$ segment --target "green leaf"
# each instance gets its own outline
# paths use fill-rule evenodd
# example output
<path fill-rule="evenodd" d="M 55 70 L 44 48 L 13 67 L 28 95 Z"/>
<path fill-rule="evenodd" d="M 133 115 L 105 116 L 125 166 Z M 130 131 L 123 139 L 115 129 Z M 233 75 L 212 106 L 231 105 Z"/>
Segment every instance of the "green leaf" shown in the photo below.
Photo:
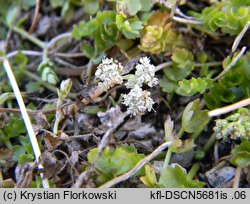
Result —
<path fill-rule="evenodd" d="M 126 15 L 129 14 L 130 16 L 134 16 L 135 15 L 140 11 L 150 11 L 151 8 L 153 4 L 151 0 L 108 0 L 111 1 L 116 1 L 117 3 L 118 13 L 122 13 Z"/>
<path fill-rule="evenodd" d="M 79 40 L 85 37 L 87 37 L 91 39 L 94 39 L 94 45 L 85 45 L 83 46 L 86 55 L 88 58 L 89 56 L 93 63 L 94 62 L 99 62 L 100 56 L 102 57 L 104 52 L 112 47 L 117 43 L 120 38 L 120 33 L 117 27 L 116 22 L 116 16 L 115 12 L 111 11 L 108 11 L 100 12 L 101 11 L 97 12 L 96 18 L 92 19 L 88 22 L 83 21 L 78 25 L 73 27 L 73 29 L 72 33 L 73 37 Z"/>
<path fill-rule="evenodd" d="M 138 20 L 136 17 L 128 19 L 128 20 L 124 18 L 121 14 L 117 15 L 116 16 L 116 24 L 118 28 L 123 34 L 127 39 L 134 39 L 140 37 L 140 33 L 139 31 L 143 28 L 142 23 L 143 25 L 143 22 Z"/>
<path fill-rule="evenodd" d="M 167 188 L 200 188 L 204 186 L 204 183 L 196 180 L 190 180 L 187 178 L 187 174 L 185 170 L 179 165 L 177 164 L 175 164 L 170 167 L 163 169 L 160 177 L 159 182 L 160 187 Z"/>
<path fill-rule="evenodd" d="M 36 0 L 22 0 L 21 3 L 22 8 L 25 10 L 31 9 L 30 8 L 35 6 L 36 4 Z"/>
<path fill-rule="evenodd" d="M 41 84 L 38 82 L 31 82 L 33 81 L 29 82 L 25 85 L 26 92 L 29 93 L 33 93 L 38 91 L 39 89 L 40 87 L 41 89 Z"/>
<path fill-rule="evenodd" d="M 106 147 L 103 151 L 101 155 L 96 164 L 96 168 L 102 173 L 99 173 L 97 182 L 100 184 L 101 183 L 105 182 L 106 179 L 111 179 L 116 176 L 120 175 L 128 171 L 134 167 L 144 156 L 145 155 L 139 154 L 138 155 L 136 148 L 133 146 L 123 145 L 121 146 L 114 148 L 116 149 L 112 148 Z M 98 152 L 98 148 L 94 148 L 87 155 L 89 162 L 93 164 L 96 160 Z M 136 173 L 136 175 L 140 175 L 143 171 L 143 169 Z"/>
<path fill-rule="evenodd" d="M 230 89 L 229 89 L 224 85 L 220 83 L 216 84 L 215 85 L 210 91 L 210 92 L 214 99 L 218 102 L 222 101 L 223 102 L 233 102 L 234 98 L 235 100 L 235 95 L 233 91 Z"/>
<path fill-rule="evenodd" d="M 151 9 L 153 5 L 153 1 L 149 0 L 140 0 L 141 7 L 141 11 L 150 11 L 150 9 Z"/>
<path fill-rule="evenodd" d="M 28 63 L 28 59 L 27 56 L 20 52 L 18 52 L 17 56 L 16 54 L 14 60 L 11 62 L 11 66 L 14 67 L 14 70 L 13 70 L 15 74 L 15 76 L 17 80 L 18 81 L 23 80 L 24 74 L 24 69 L 25 71 Z"/>
<path fill-rule="evenodd" d="M 6 18 L 6 23 L 9 25 L 7 26 L 11 26 L 13 24 L 19 9 L 18 10 L 18 6 L 13 6 L 9 8 Z"/>
<path fill-rule="evenodd" d="M 243 141 L 241 144 L 236 146 L 231 152 L 232 158 L 230 160 L 231 163 L 242 168 L 246 167 L 250 165 L 250 141 Z"/>
<path fill-rule="evenodd" d="M 177 82 L 169 80 L 168 78 L 164 76 L 164 78 L 159 80 L 159 84 L 163 91 L 167 93 L 173 93 L 177 90 L 178 86 Z"/>
<path fill-rule="evenodd" d="M 164 69 L 164 75 L 169 79 L 172 81 L 179 81 L 185 78 L 190 75 L 190 74 L 192 71 L 194 67 L 194 62 L 192 62 L 188 63 L 185 67 L 186 68 L 181 68 L 175 63 L 170 67 Z"/>
<path fill-rule="evenodd" d="M 13 156 L 12 157 L 13 161 L 18 161 L 20 157 L 20 156 L 25 154 L 25 148 L 24 147 L 19 145 L 15 145 L 15 147 L 14 145 L 12 149 L 13 151 Z"/>
<path fill-rule="evenodd" d="M 4 93 L 0 95 L 0 105 L 1 105 L 7 100 L 11 98 L 14 98 L 14 93 Z"/>
<path fill-rule="evenodd" d="M 98 23 L 96 21 L 92 21 L 88 23 L 87 23 L 84 21 L 83 21 L 78 24 L 80 25 L 74 25 L 73 28 L 72 35 L 76 40 L 80 40 L 82 38 L 86 36 L 92 35 L 93 33 L 97 31 L 98 27 Z"/>
<path fill-rule="evenodd" d="M 199 99 L 197 99 L 194 101 L 189 103 L 186 107 L 183 113 L 182 118 L 182 128 L 185 132 L 192 133 L 198 132 L 202 130 L 205 126 L 207 123 L 209 119 L 207 110 L 200 110 L 200 103 Z"/>
<path fill-rule="evenodd" d="M 99 1 L 97 0 L 82 0 L 82 3 L 84 7 L 84 11 L 89 14 L 93 14 L 92 15 L 96 13 L 99 9 Z"/>
<path fill-rule="evenodd" d="M 209 7 L 205 7 L 202 12 L 201 14 L 195 14 L 195 16 L 199 18 L 203 21 L 205 28 L 206 28 L 212 31 L 216 31 L 219 29 L 224 33 L 226 33 L 232 35 L 237 35 L 243 28 L 250 19 L 250 14 L 249 9 L 250 7 L 248 2 L 246 2 L 238 1 L 242 3 L 237 3 L 230 1 L 219 1 Z"/>
<path fill-rule="evenodd" d="M 95 56 L 95 48 L 91 45 L 87 44 L 83 44 L 85 45 L 82 45 L 83 50 L 85 55 L 86 55 L 86 57 L 90 58 L 94 58 Z"/>
<path fill-rule="evenodd" d="M 62 7 L 65 2 L 65 0 L 50 0 L 51 7 L 52 6 L 55 10 L 55 8 Z"/>
<path fill-rule="evenodd" d="M 13 116 L 7 124 L 3 124 L 3 127 L 1 128 L 0 135 L 0 141 L 7 145 L 9 147 L 11 137 L 12 138 L 18 138 L 20 135 L 25 134 L 26 134 L 26 129 L 23 120 L 22 120 L 18 117 Z M 11 149 L 11 146 L 10 147 Z"/>
<path fill-rule="evenodd" d="M 34 156 L 29 154 L 24 154 L 20 156 L 18 160 L 19 165 L 20 164 L 23 164 L 34 161 Z"/>
<path fill-rule="evenodd" d="M 191 52 L 187 51 L 186 49 L 176 48 L 174 51 L 174 52 L 171 58 L 172 58 L 173 61 L 178 64 L 178 67 L 183 68 L 185 68 L 188 64 L 194 60 L 194 58 Z"/>
<path fill-rule="evenodd" d="M 128 13 L 132 16 L 136 14 L 140 9 L 141 11 L 142 5 L 140 4 L 140 0 L 125 0 L 126 6 L 128 10 Z"/>
<path fill-rule="evenodd" d="M 184 96 L 191 96 L 197 93 L 203 94 L 206 90 L 207 89 L 212 87 L 213 81 L 212 79 L 202 78 L 199 77 L 197 78 L 192 77 L 190 80 L 186 80 L 186 79 L 183 80 L 178 82 L 179 87 L 178 88 L 176 92 L 178 94 Z"/>
<path fill-rule="evenodd" d="M 47 58 L 48 59 L 44 59 L 39 65 L 38 67 L 38 71 L 41 75 L 41 78 L 42 80 L 47 82 L 53 85 L 56 85 L 58 82 L 58 78 L 54 70 L 55 69 L 55 65 L 54 64 L 51 60 Z"/>
<path fill-rule="evenodd" d="M 140 177 L 140 179 L 147 187 L 152 188 L 156 187 L 157 183 L 157 180 L 155 172 L 153 168 L 148 165 L 146 165 L 145 168 L 145 176 Z"/>

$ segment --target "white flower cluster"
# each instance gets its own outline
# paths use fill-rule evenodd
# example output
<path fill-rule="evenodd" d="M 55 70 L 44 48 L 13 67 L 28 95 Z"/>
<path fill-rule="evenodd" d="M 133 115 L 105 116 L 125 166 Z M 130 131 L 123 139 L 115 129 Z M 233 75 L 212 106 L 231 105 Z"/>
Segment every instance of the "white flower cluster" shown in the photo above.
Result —
<path fill-rule="evenodd" d="M 155 76 L 156 69 L 154 65 L 150 64 L 150 59 L 147 57 L 142 57 L 139 61 L 140 63 L 136 65 L 136 69 L 135 74 L 130 77 L 125 85 L 128 88 L 132 90 L 127 94 L 122 94 L 123 100 L 123 104 L 128 107 L 129 114 L 134 115 L 140 114 L 146 111 L 151 111 L 153 106 L 154 102 L 150 96 L 150 92 L 142 89 L 143 84 L 147 84 L 150 88 L 158 84 L 158 80 Z M 98 86 L 106 90 L 118 84 L 122 84 L 123 80 L 121 75 L 123 67 L 117 60 L 105 58 L 102 62 L 97 68 L 95 74 L 96 78 L 100 80 Z"/>
<path fill-rule="evenodd" d="M 136 115 L 139 113 L 144 113 L 146 110 L 151 111 L 153 106 L 154 102 L 150 96 L 150 92 L 144 90 L 137 85 L 135 85 L 133 89 L 132 88 L 128 94 L 123 94 L 122 96 L 124 101 L 123 102 L 124 105 L 128 106 L 128 109 L 127 109 L 129 113 L 135 116 Z"/>
<path fill-rule="evenodd" d="M 100 81 L 98 84 L 98 86 L 104 88 L 102 89 L 107 90 L 118 84 L 122 84 L 123 83 L 123 79 L 121 75 L 123 68 L 123 67 L 118 61 L 113 59 L 114 58 L 108 59 L 109 58 L 104 58 L 101 64 L 99 64 L 95 73 L 96 78 L 100 80 Z"/>
<path fill-rule="evenodd" d="M 155 73 L 156 69 L 155 66 L 150 63 L 150 59 L 147 57 L 143 57 L 138 61 L 141 63 L 136 65 L 136 70 L 135 75 L 133 75 L 129 78 L 127 83 L 125 84 L 127 88 L 132 88 L 136 85 L 139 85 L 137 86 L 142 87 L 143 85 L 143 83 L 145 83 L 150 87 L 152 87 L 158 84 L 158 80 L 159 79 L 155 78 Z"/>
<path fill-rule="evenodd" d="M 150 64 L 150 59 L 147 57 L 143 57 L 138 61 L 141 63 L 136 65 L 136 71 L 134 75 L 133 75 L 129 78 L 127 83 L 125 84 L 127 88 L 131 88 L 130 92 L 126 95 L 127 94 L 123 94 L 123 104 L 127 106 L 128 106 L 128 112 L 133 115 L 137 115 L 139 113 L 144 113 L 146 110 L 151 112 L 154 102 L 150 96 L 150 92 L 146 91 L 141 88 L 145 82 L 149 87 L 152 87 L 158 84 L 158 80 L 155 76 L 155 70 L 156 70 L 154 65 Z"/>

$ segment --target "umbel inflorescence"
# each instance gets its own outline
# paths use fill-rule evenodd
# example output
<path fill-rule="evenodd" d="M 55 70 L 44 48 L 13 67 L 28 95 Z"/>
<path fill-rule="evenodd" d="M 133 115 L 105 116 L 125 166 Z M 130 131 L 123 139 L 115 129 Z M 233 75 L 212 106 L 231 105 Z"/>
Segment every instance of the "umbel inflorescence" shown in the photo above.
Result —
<path fill-rule="evenodd" d="M 109 89 L 118 84 L 122 84 L 123 83 L 123 79 L 121 75 L 123 70 L 123 66 L 118 61 L 113 59 L 114 58 L 108 59 L 109 58 L 104 58 L 97 68 L 96 72 L 95 73 L 96 78 L 100 80 L 100 81 L 98 84 L 98 86 L 102 87 L 103 89 L 107 91 Z"/>
<path fill-rule="evenodd" d="M 136 70 L 134 75 L 130 75 L 125 85 L 131 91 L 127 94 L 122 94 L 123 100 L 123 104 L 128 107 L 127 109 L 128 113 L 134 116 L 138 114 L 144 113 L 147 111 L 151 111 L 153 107 L 154 102 L 151 96 L 150 92 L 142 89 L 143 84 L 147 84 L 150 88 L 158 84 L 158 80 L 155 76 L 155 72 L 156 70 L 155 66 L 150 63 L 150 59 L 147 57 L 142 57 L 139 61 L 135 68 Z M 105 58 L 102 62 L 97 68 L 95 75 L 99 81 L 98 86 L 106 90 L 118 84 L 123 84 L 123 79 L 122 75 L 123 66 L 117 60 Z"/>

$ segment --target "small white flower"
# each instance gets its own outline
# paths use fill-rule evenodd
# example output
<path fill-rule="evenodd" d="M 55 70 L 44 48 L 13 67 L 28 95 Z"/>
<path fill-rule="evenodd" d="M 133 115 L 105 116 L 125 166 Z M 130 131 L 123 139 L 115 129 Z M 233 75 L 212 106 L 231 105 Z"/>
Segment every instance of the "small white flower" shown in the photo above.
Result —
<path fill-rule="evenodd" d="M 156 69 L 154 65 L 150 64 L 150 59 L 147 57 L 143 57 L 138 61 L 141 63 L 136 65 L 136 70 L 135 75 L 131 76 L 126 84 L 127 89 L 128 88 L 132 88 L 136 85 L 139 85 L 137 86 L 142 87 L 143 83 L 149 84 L 147 85 L 151 87 L 152 87 L 158 84 L 158 80 L 155 76 L 155 73 Z"/>
<path fill-rule="evenodd" d="M 128 94 L 124 94 L 122 95 L 123 99 L 123 104 L 128 107 L 127 109 L 129 113 L 135 116 L 136 115 L 139 113 L 144 113 L 146 110 L 151 111 L 153 106 L 154 102 L 150 96 L 150 92 L 143 90 L 137 85 L 135 85 L 134 88 L 132 88 Z"/>
<path fill-rule="evenodd" d="M 114 58 L 108 59 L 110 58 L 104 58 L 97 68 L 96 72 L 95 73 L 96 78 L 100 80 L 100 81 L 98 84 L 98 85 L 106 90 L 118 84 L 122 84 L 123 83 L 123 79 L 121 75 L 123 68 L 123 67 L 118 61 L 113 59 Z"/>

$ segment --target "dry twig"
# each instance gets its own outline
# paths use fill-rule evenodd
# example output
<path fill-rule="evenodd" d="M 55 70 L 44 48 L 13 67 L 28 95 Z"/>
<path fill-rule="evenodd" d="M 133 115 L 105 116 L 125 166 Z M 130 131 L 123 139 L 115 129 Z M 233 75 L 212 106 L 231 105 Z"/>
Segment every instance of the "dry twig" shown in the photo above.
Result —
<path fill-rule="evenodd" d="M 30 26 L 29 33 L 31 34 L 34 30 L 36 26 L 39 19 L 39 15 L 40 5 L 40 0 L 36 0 L 36 4 L 34 16 L 31 27 Z"/>
<path fill-rule="evenodd" d="M 236 103 L 232 104 L 231 105 L 216 109 L 213 110 L 208 112 L 208 116 L 211 117 L 217 116 L 228 113 L 230 112 L 246 106 L 250 105 L 250 98 L 246 98 L 248 99 L 245 99 Z"/>

